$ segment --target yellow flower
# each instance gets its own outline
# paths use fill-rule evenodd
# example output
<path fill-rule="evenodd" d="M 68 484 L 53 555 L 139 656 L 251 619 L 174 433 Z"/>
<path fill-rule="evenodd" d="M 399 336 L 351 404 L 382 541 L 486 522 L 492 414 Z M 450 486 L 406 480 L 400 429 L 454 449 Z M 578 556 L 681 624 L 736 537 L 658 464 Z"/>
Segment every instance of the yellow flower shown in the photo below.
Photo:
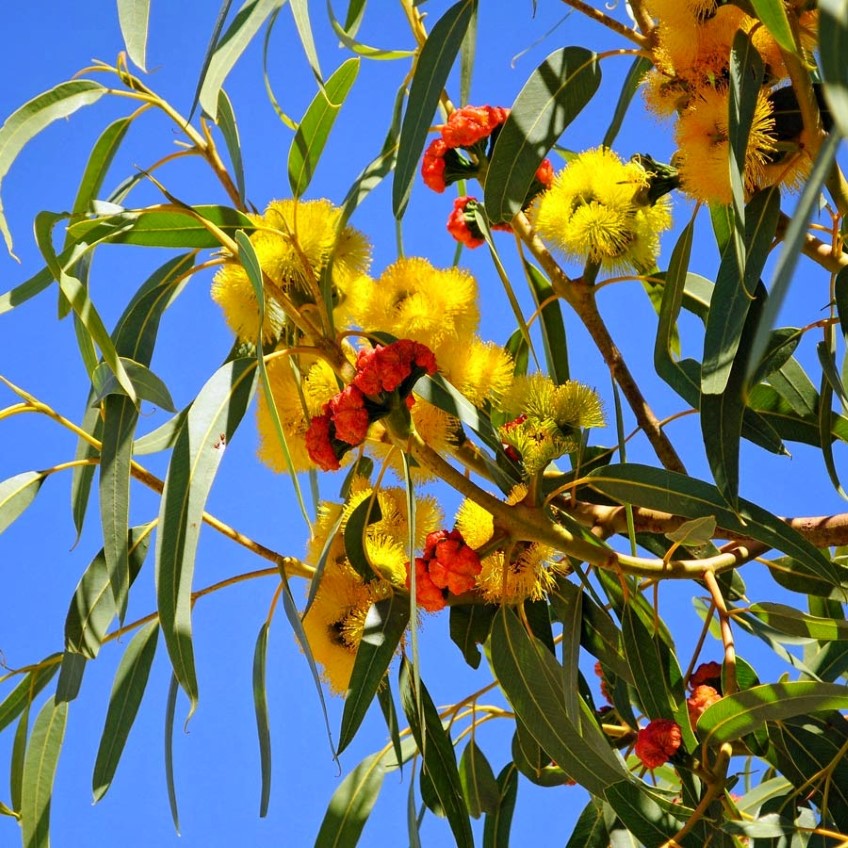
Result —
<path fill-rule="evenodd" d="M 366 584 L 358 574 L 348 565 L 328 561 L 312 605 L 303 620 L 303 626 L 309 646 L 315 659 L 323 668 L 322 676 L 335 694 L 344 694 L 348 687 L 357 650 L 362 638 L 366 616 L 372 603 L 388 596 L 390 590 L 387 585 L 374 582 Z"/>
<path fill-rule="evenodd" d="M 343 505 L 323 500 L 318 506 L 316 522 L 314 522 L 312 535 L 307 545 L 306 562 L 312 566 L 317 567 L 322 553 L 328 541 L 331 532 L 342 513 Z M 337 531 L 333 537 L 327 561 L 342 564 L 346 558 L 343 534 Z"/>
<path fill-rule="evenodd" d="M 461 339 L 475 331 L 479 321 L 476 280 L 469 273 L 458 268 L 436 269 L 426 259 L 413 257 L 399 260 L 385 270 L 377 281 L 362 278 L 354 284 L 351 291 L 351 310 L 357 322 L 367 331 L 382 331 L 390 333 L 398 338 L 408 338 L 425 344 L 435 351 L 441 341 Z"/>
<path fill-rule="evenodd" d="M 271 392 L 285 437 L 287 446 L 296 472 L 309 470 L 315 467 L 306 450 L 305 436 L 312 416 L 320 414 L 323 406 L 339 389 L 331 368 L 323 361 L 316 362 L 309 368 L 304 379 L 300 380 L 289 358 L 281 356 L 270 360 L 267 367 Z M 262 387 L 258 390 L 257 423 L 260 439 L 258 457 L 274 471 L 283 472 L 288 470 L 284 453 Z"/>
<path fill-rule="evenodd" d="M 279 338 L 285 316 L 279 303 L 275 298 L 275 288 L 286 293 L 295 303 L 313 302 L 323 273 L 332 259 L 332 281 L 340 301 L 352 281 L 366 271 L 370 262 L 370 245 L 363 235 L 349 226 L 337 233 L 341 211 L 327 200 L 302 201 L 285 200 L 272 202 L 261 216 L 250 216 L 258 228 L 249 236 L 263 272 L 274 285 L 265 287 L 266 316 L 263 325 L 263 340 L 267 342 Z M 228 326 L 243 341 L 256 342 L 258 330 L 258 307 L 251 283 L 244 269 L 233 259 L 225 264 L 214 277 L 211 291 L 213 299 L 222 307 Z"/>
<path fill-rule="evenodd" d="M 503 348 L 491 342 L 484 342 L 475 335 L 458 343 L 444 344 L 435 353 L 440 369 L 451 383 L 467 398 L 474 404 L 481 405 L 487 399 L 497 403 L 512 384 L 514 369 L 513 360 Z"/>
<path fill-rule="evenodd" d="M 671 226 L 670 200 L 663 196 L 652 206 L 644 206 L 638 199 L 640 192 L 648 183 L 648 176 L 643 167 L 635 162 L 623 163 L 617 155 L 607 148 L 600 147 L 581 153 L 557 174 L 550 189 L 539 196 L 531 209 L 535 227 L 541 236 L 561 248 L 568 256 L 581 261 L 591 261 L 609 269 L 632 267 L 641 270 L 653 267 L 658 251 L 658 234 Z"/>
<path fill-rule="evenodd" d="M 556 573 L 562 569 L 557 564 L 552 565 L 553 549 L 537 543 L 522 542 L 511 548 L 509 564 L 505 566 L 505 556 L 502 550 L 482 559 L 482 569 L 477 578 L 477 585 L 486 601 L 492 603 L 517 604 L 527 600 L 539 600 L 554 586 Z M 473 500 L 464 500 L 456 514 L 456 526 L 469 546 L 477 549 L 493 536 L 493 517 Z M 508 499 L 508 503 L 518 503 L 526 494 L 526 487 L 520 486 L 515 489 Z"/>
<path fill-rule="evenodd" d="M 729 90 L 705 88 L 679 118 L 675 133 L 678 149 L 674 161 L 679 171 L 683 190 L 697 199 L 706 202 L 730 203 L 732 196 L 730 183 L 728 114 L 729 110 Z M 762 184 L 765 165 L 775 150 L 773 132 L 775 124 L 771 105 L 765 93 L 761 91 L 758 96 L 746 151 L 744 177 L 745 189 L 750 192 Z"/>

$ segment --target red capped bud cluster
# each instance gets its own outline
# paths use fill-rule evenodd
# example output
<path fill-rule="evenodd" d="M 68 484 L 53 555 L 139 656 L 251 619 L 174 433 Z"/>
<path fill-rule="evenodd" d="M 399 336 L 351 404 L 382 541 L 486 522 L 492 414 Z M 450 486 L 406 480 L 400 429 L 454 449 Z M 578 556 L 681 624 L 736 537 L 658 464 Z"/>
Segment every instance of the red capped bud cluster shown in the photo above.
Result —
<path fill-rule="evenodd" d="M 473 589 L 482 566 L 476 551 L 467 545 L 459 530 L 449 531 L 444 530 L 432 532 L 426 537 L 423 556 L 415 559 L 416 587 L 416 603 L 429 612 L 436 612 L 445 607 L 447 594 L 460 595 Z M 407 588 L 411 585 L 408 563 Z"/>
<path fill-rule="evenodd" d="M 459 196 L 453 202 L 453 210 L 448 219 L 447 226 L 448 231 L 455 240 L 472 249 L 482 245 L 485 240 L 476 220 L 475 211 L 478 205 L 475 198 L 468 196 Z"/>
<path fill-rule="evenodd" d="M 721 687 L 721 663 L 711 661 L 698 666 L 688 681 L 693 694 L 687 700 L 687 706 L 691 725 L 694 729 L 704 710 L 722 698 Z"/>
<path fill-rule="evenodd" d="M 639 730 L 635 747 L 635 754 L 648 769 L 655 769 L 664 763 L 676 753 L 682 742 L 681 728 L 675 721 L 667 719 L 654 719 L 646 727 Z"/>
<path fill-rule="evenodd" d="M 707 685 L 719 690 L 721 689 L 721 673 L 722 669 L 721 664 L 715 661 L 700 664 L 690 677 L 688 684 L 693 691 L 702 685 Z"/>
<path fill-rule="evenodd" d="M 435 374 L 437 370 L 435 356 L 429 348 L 415 341 L 403 339 L 386 346 L 377 345 L 374 349 L 360 352 L 356 365 L 356 374 L 350 385 L 330 399 L 324 406 L 322 415 L 313 417 L 307 430 L 305 439 L 308 456 L 321 470 L 339 470 L 341 457 L 353 447 L 363 442 L 372 423 L 386 416 L 391 408 L 387 395 L 396 391 L 407 406 L 411 406 L 409 396 L 416 381 L 425 374 Z"/>
<path fill-rule="evenodd" d="M 505 122 L 509 114 L 509 109 L 501 107 L 481 106 L 464 106 L 451 113 L 446 124 L 442 126 L 441 133 L 442 138 L 449 148 L 461 147 L 468 148 L 491 135 L 495 129 Z"/>

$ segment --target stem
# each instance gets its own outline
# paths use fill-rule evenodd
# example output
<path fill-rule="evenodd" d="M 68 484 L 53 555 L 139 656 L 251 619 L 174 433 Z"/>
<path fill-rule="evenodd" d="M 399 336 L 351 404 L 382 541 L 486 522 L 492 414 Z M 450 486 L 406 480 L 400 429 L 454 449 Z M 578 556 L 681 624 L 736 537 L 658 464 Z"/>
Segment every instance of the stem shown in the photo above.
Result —
<path fill-rule="evenodd" d="M 730 623 L 730 619 L 726 605 L 715 575 L 712 571 L 705 571 L 703 577 L 704 581 L 709 591 L 719 617 L 722 640 L 724 647 L 724 678 L 723 695 L 731 695 L 738 691 L 736 676 L 736 659 L 734 639 Z"/>
<path fill-rule="evenodd" d="M 593 20 L 605 26 L 620 35 L 632 41 L 641 48 L 648 47 L 648 38 L 607 15 L 599 10 L 580 0 L 562 0 L 565 4 L 582 13 Z"/>
<path fill-rule="evenodd" d="M 848 266 L 848 254 L 843 251 L 835 252 L 831 246 L 826 244 L 808 233 L 805 237 L 801 247 L 802 252 L 826 270 L 832 273 L 838 273 Z M 787 215 L 781 212 L 775 236 L 777 241 L 782 241 L 790 220 Z"/>

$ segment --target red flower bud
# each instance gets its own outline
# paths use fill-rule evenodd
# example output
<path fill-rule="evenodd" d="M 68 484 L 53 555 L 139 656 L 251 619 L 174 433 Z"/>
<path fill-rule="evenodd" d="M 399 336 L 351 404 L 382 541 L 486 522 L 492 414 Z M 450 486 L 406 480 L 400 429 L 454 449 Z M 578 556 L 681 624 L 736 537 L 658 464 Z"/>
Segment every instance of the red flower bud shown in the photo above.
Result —
<path fill-rule="evenodd" d="M 419 606 L 430 612 L 437 612 L 444 608 L 446 604 L 444 591 L 436 586 L 430 576 L 427 566 L 427 562 L 421 558 L 415 558 L 416 586 L 416 601 Z M 407 563 L 407 571 L 406 586 L 410 589 L 411 581 L 409 563 Z"/>
<path fill-rule="evenodd" d="M 421 373 L 435 374 L 437 369 L 435 355 L 424 345 L 404 338 L 386 347 L 378 345 L 371 350 L 360 351 L 356 364 L 357 372 L 352 384 L 366 395 L 377 396 L 383 391 L 392 392 L 399 388 L 413 373 L 414 369 L 420 369 Z"/>
<path fill-rule="evenodd" d="M 647 768 L 652 769 L 659 767 L 677 752 L 681 744 L 682 739 L 680 726 L 674 721 L 667 719 L 657 719 L 650 722 L 646 727 L 639 730 L 635 747 L 635 754 Z"/>
<path fill-rule="evenodd" d="M 485 240 L 477 224 L 474 211 L 478 203 L 475 198 L 468 196 L 459 196 L 453 202 L 453 210 L 448 219 L 447 228 L 452 237 L 466 246 L 473 249 L 483 244 Z"/>
<path fill-rule="evenodd" d="M 331 432 L 332 424 L 329 416 L 326 412 L 324 415 L 313 417 L 305 436 L 307 452 L 311 460 L 324 471 L 340 469 L 339 459 L 333 446 L 331 438 Z"/>
<path fill-rule="evenodd" d="M 354 385 L 350 385 L 331 399 L 325 407 L 325 412 L 328 413 L 334 425 L 336 438 L 353 445 L 361 444 L 365 439 L 370 422 L 368 412 L 365 407 L 363 392 Z"/>
<path fill-rule="evenodd" d="M 545 158 L 541 163 L 535 174 L 535 178 L 545 189 L 550 188 L 554 177 L 553 167 L 549 159 Z"/>
<path fill-rule="evenodd" d="M 425 184 L 430 188 L 438 193 L 442 193 L 446 187 L 444 176 L 446 164 L 444 156 L 449 146 L 440 138 L 431 142 L 423 156 L 421 173 Z"/>
<path fill-rule="evenodd" d="M 694 728 L 704 711 L 710 706 L 722 698 L 721 694 L 713 687 L 706 685 L 700 685 L 695 688 L 691 697 L 687 699 L 687 705 L 691 726 Z"/>
<path fill-rule="evenodd" d="M 424 558 L 428 565 L 429 573 L 433 583 L 440 588 L 446 588 L 453 594 L 458 595 L 473 589 L 482 567 L 477 553 L 465 543 L 460 531 L 456 530 L 448 532 L 443 530 L 429 534 L 425 542 Z"/>
<path fill-rule="evenodd" d="M 442 128 L 441 132 L 442 138 L 449 148 L 463 147 L 467 148 L 473 146 L 477 142 L 487 137 L 500 125 L 504 123 L 510 110 L 500 107 L 481 106 L 483 107 L 466 106 L 452 112 L 446 124 Z"/>
<path fill-rule="evenodd" d="M 600 680 L 600 690 L 602 695 L 609 704 L 612 704 L 612 699 L 609 690 L 607 682 L 604 676 L 602 667 L 600 661 L 595 662 L 594 671 Z M 601 710 L 610 709 L 607 707 L 602 707 Z"/>
<path fill-rule="evenodd" d="M 714 661 L 700 664 L 689 679 L 689 686 L 693 691 L 702 685 L 712 686 L 717 690 L 721 690 L 721 664 Z"/>

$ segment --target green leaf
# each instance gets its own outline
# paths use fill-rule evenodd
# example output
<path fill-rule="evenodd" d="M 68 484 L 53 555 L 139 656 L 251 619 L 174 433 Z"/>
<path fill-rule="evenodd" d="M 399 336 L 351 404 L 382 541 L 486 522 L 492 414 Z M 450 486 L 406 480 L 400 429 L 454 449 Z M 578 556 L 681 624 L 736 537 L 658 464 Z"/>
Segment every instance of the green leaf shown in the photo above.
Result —
<path fill-rule="evenodd" d="M 622 780 L 609 788 L 604 796 L 627 829 L 642 843 L 649 845 L 661 845 L 672 839 L 682 828 L 683 823 L 656 802 L 645 785 L 629 780 Z M 698 844 L 694 834 L 690 833 L 688 837 L 675 844 L 690 848 Z"/>
<path fill-rule="evenodd" d="M 49 829 L 50 807 L 53 783 L 63 740 L 67 717 L 68 703 L 55 704 L 51 699 L 45 703 L 35 720 L 25 754 L 21 792 L 21 819 L 23 843 L 26 848 L 49 848 Z"/>
<path fill-rule="evenodd" d="M 15 733 L 11 755 L 10 768 L 10 800 L 13 811 L 20 811 L 23 777 L 23 771 L 29 727 L 30 704 L 21 714 Z M 17 818 L 20 812 L 9 812 Z"/>
<path fill-rule="evenodd" d="M 191 208 L 192 214 L 187 210 L 170 208 L 165 210 L 155 207 L 136 210 L 128 210 L 112 215 L 83 220 L 70 226 L 67 231 L 77 241 L 101 241 L 117 244 L 130 244 L 150 247 L 183 248 L 217 248 L 221 246 L 218 239 L 194 216 L 198 215 L 232 237 L 238 229 L 253 232 L 255 225 L 244 213 L 226 206 L 214 205 L 198 205 Z"/>
<path fill-rule="evenodd" d="M 594 95 L 600 83 L 601 75 L 596 54 L 582 47 L 566 47 L 551 54 L 532 74 L 514 102 L 509 116 L 499 133 L 488 168 L 485 187 L 485 208 L 492 223 L 508 222 L 522 209 L 540 163 L 564 131 Z"/>
<path fill-rule="evenodd" d="M 486 815 L 484 826 L 483 841 L 483 848 L 509 848 L 511 824 L 517 797 L 518 785 L 518 772 L 514 764 L 508 763 L 498 775 L 497 782 L 500 794 L 500 802 L 495 812 Z"/>
<path fill-rule="evenodd" d="M 473 838 L 451 738 L 444 728 L 432 700 L 422 682 L 413 680 L 412 668 L 406 660 L 402 658 L 400 670 L 400 688 L 402 705 L 423 760 L 423 772 L 431 782 L 441 807 L 446 815 L 458 848 L 473 848 Z"/>
<path fill-rule="evenodd" d="M 635 94 L 648 70 L 652 68 L 652 64 L 650 60 L 644 57 L 638 57 L 634 61 L 629 70 L 622 87 L 612 120 L 603 138 L 602 146 L 612 148 L 620 130 L 625 116 Z"/>
<path fill-rule="evenodd" d="M 93 797 L 95 802 L 100 801 L 109 789 L 146 688 L 157 645 L 159 630 L 159 621 L 151 621 L 137 632 L 126 648 L 115 675 L 103 731 L 95 763 L 92 780 Z"/>
<path fill-rule="evenodd" d="M 77 586 L 69 607 L 65 622 L 65 649 L 92 659 L 96 657 L 108 628 L 118 613 L 111 587 L 109 573 L 102 548 L 85 570 Z M 151 539 L 149 526 L 131 528 L 128 535 L 129 569 L 130 586 L 139 572 L 146 556 Z"/>
<path fill-rule="evenodd" d="M 765 25 L 769 32 L 783 49 L 797 55 L 797 49 L 785 8 L 781 0 L 749 0 L 757 16 Z M 821 27 L 824 22 L 819 22 Z"/>
<path fill-rule="evenodd" d="M 482 813 L 492 814 L 497 811 L 500 801 L 500 791 L 495 776 L 487 759 L 472 738 L 461 755 L 459 766 L 459 774 L 463 792 L 469 812 L 475 818 L 479 818 Z"/>
<path fill-rule="evenodd" d="M 313 73 L 320 85 L 322 83 L 323 77 L 320 67 L 309 17 L 308 0 L 291 0 L 290 5 L 298 34 Z"/>
<path fill-rule="evenodd" d="M 570 378 L 566 333 L 559 299 L 554 297 L 553 287 L 548 279 L 533 265 L 525 260 L 524 267 L 537 309 L 544 303 L 546 304 L 540 309 L 541 328 L 546 361 L 549 375 L 556 385 L 561 385 Z"/>
<path fill-rule="evenodd" d="M 150 0 L 118 0 L 118 12 L 121 31 L 129 57 L 141 70 L 146 72 L 146 51 L 147 43 Z"/>
<path fill-rule="evenodd" d="M 691 477 L 657 468 L 635 464 L 623 464 L 593 470 L 588 476 L 592 487 L 616 500 L 691 518 L 713 515 L 719 527 L 750 537 L 796 558 L 798 566 L 807 572 L 839 586 L 841 577 L 837 568 L 803 537 L 775 516 L 750 502 L 740 499 L 738 513 L 731 511 L 715 487 Z"/>
<path fill-rule="evenodd" d="M 247 0 L 239 10 L 223 36 L 217 37 L 225 19 L 230 3 L 224 6 L 218 19 L 209 52 L 198 85 L 198 93 L 196 98 L 204 111 L 213 121 L 217 121 L 218 95 L 227 76 L 250 42 L 270 15 L 284 4 L 285 0 Z"/>
<path fill-rule="evenodd" d="M 260 754 L 261 778 L 260 817 L 265 817 L 267 814 L 270 796 L 272 770 L 270 725 L 269 720 L 266 685 L 266 665 L 269 624 L 266 620 L 260 629 L 254 651 L 252 676 L 254 705 Z"/>
<path fill-rule="evenodd" d="M 176 702 L 179 691 L 179 682 L 176 676 L 172 674 L 167 697 L 165 715 L 164 752 L 164 761 L 167 791 L 171 815 L 177 835 L 180 833 L 179 817 L 173 763 L 173 737 Z"/>
<path fill-rule="evenodd" d="M 361 502 L 351 513 L 346 522 L 344 532 L 344 542 L 345 552 L 351 565 L 363 579 L 367 581 L 375 579 L 376 575 L 372 569 L 368 557 L 365 542 L 367 527 L 381 520 L 382 514 L 377 497 L 368 497 Z"/>
<path fill-rule="evenodd" d="M 235 115 L 231 102 L 225 91 L 221 88 L 218 95 L 218 112 L 216 122 L 223 135 L 235 175 L 236 185 L 240 201 L 245 204 L 245 178 L 239 133 Z"/>
<path fill-rule="evenodd" d="M 765 602 L 754 604 L 747 608 L 748 612 L 779 632 L 789 635 L 814 639 L 825 642 L 836 641 L 848 641 L 848 621 L 808 615 L 792 607 L 775 603 Z"/>
<path fill-rule="evenodd" d="M 75 699 L 79 693 L 87 663 L 87 659 L 79 654 L 65 651 L 62 658 L 55 696 L 56 703 L 69 702 Z"/>
<path fill-rule="evenodd" d="M 451 640 L 459 647 L 468 665 L 475 669 L 479 667 L 482 656 L 478 646 L 485 643 L 491 628 L 491 624 L 498 607 L 492 605 L 464 604 L 451 606 L 449 616 L 449 632 Z"/>
<path fill-rule="evenodd" d="M 324 90 L 319 92 L 309 106 L 296 132 L 289 152 L 288 165 L 289 182 L 294 196 L 301 197 L 309 185 L 337 116 L 358 74 L 360 63 L 360 58 L 352 58 L 344 62 L 328 80 Z"/>
<path fill-rule="evenodd" d="M 706 516 L 685 522 L 676 529 L 665 534 L 666 538 L 685 547 L 699 547 L 709 543 L 713 539 L 716 528 L 716 522 L 714 516 Z"/>
<path fill-rule="evenodd" d="M 739 739 L 761 727 L 766 722 L 774 722 L 794 718 L 805 714 L 830 710 L 843 710 L 848 708 L 848 693 L 845 686 L 815 681 L 795 681 L 791 682 L 759 685 L 732 695 L 727 695 L 705 710 L 698 722 L 698 731 L 706 745 L 719 745 Z"/>
<path fill-rule="evenodd" d="M 59 662 L 60 654 L 53 654 L 40 663 L 38 667 L 26 674 L 19 683 L 0 704 L 0 732 L 10 725 L 27 708 L 50 681 L 59 669 Z"/>
<path fill-rule="evenodd" d="M 0 183 L 7 173 L 20 152 L 28 142 L 50 124 L 58 119 L 68 117 L 80 108 L 94 103 L 107 92 L 106 88 L 98 83 L 88 80 L 75 80 L 62 83 L 29 101 L 14 112 L 0 128 Z M 0 229 L 10 254 L 12 253 L 12 238 L 0 203 Z"/>
<path fill-rule="evenodd" d="M 409 621 L 409 604 L 403 597 L 393 593 L 390 597 L 373 604 L 367 613 L 361 641 L 357 651 L 346 698 L 341 724 L 338 753 L 342 752 L 353 739 L 374 697 L 384 680 L 388 668 L 397 651 L 398 646 Z"/>
<path fill-rule="evenodd" d="M 769 297 L 759 324 L 759 328 L 751 344 L 751 351 L 748 363 L 749 372 L 753 372 L 768 344 L 769 335 L 794 275 L 802 244 L 807 234 L 807 227 L 813 212 L 817 207 L 821 187 L 831 170 L 841 138 L 835 128 L 824 141 L 794 211 L 784 237 L 781 251 L 775 266 Z"/>
<path fill-rule="evenodd" d="M 332 796 L 315 842 L 315 848 L 353 848 L 358 842 L 362 831 L 380 792 L 385 771 L 384 761 L 377 753 L 362 761 L 342 782 Z"/>
<path fill-rule="evenodd" d="M 428 130 L 433 121 L 438 102 L 477 6 L 477 0 L 459 0 L 437 21 L 419 54 L 401 129 L 392 196 L 393 213 L 397 219 L 402 218 L 409 200 L 412 185 L 424 147 Z"/>
<path fill-rule="evenodd" d="M 848 0 L 819 0 L 818 6 L 819 14 L 819 46 L 822 75 L 824 79 L 824 94 L 835 123 L 843 136 L 848 136 L 848 69 L 844 58 L 848 52 Z"/>
<path fill-rule="evenodd" d="M 672 691 L 673 682 L 667 679 L 668 648 L 661 640 L 652 634 L 629 605 L 624 608 L 622 639 L 626 658 L 631 669 L 640 701 L 647 716 L 652 719 L 659 718 L 674 719 L 677 699 Z M 679 678 L 676 683 L 681 684 Z"/>
<path fill-rule="evenodd" d="M 0 533 L 4 532 L 27 508 L 34 500 L 47 475 L 43 472 L 26 471 L 0 482 Z"/>
<path fill-rule="evenodd" d="M 491 652 L 494 671 L 516 713 L 546 753 L 575 780 L 596 795 L 602 795 L 606 788 L 625 776 L 623 766 L 612 751 L 584 701 L 580 699 L 581 719 L 579 726 L 567 717 L 560 667 L 553 655 L 536 639 L 531 638 L 514 613 L 504 607 L 494 620 L 491 638 Z"/>
<path fill-rule="evenodd" d="M 201 521 L 206 499 L 224 452 L 244 414 L 252 396 L 255 379 L 255 359 L 237 359 L 222 366 L 206 383 L 193 403 L 173 450 L 161 502 L 156 549 L 156 588 L 160 621 L 175 675 L 191 701 L 190 716 L 196 707 L 198 694 L 191 634 L 191 586 Z"/>
<path fill-rule="evenodd" d="M 44 268 L 31 278 L 0 295 L 0 315 L 8 312 L 39 294 L 39 293 L 50 287 L 54 279 L 50 269 Z M 0 209 L 0 216 L 3 210 Z"/>
<path fill-rule="evenodd" d="M 610 840 L 609 834 L 605 819 L 603 802 L 593 798 L 589 802 L 578 818 L 573 831 L 565 848 L 608 848 Z"/>
<path fill-rule="evenodd" d="M 146 366 L 126 357 L 120 357 L 122 363 L 139 400 L 145 400 L 169 412 L 176 412 L 171 396 L 164 382 L 158 377 Z M 99 404 L 106 397 L 112 395 L 120 395 L 125 397 L 126 393 L 111 370 L 107 366 L 102 362 L 91 376 L 95 394 L 91 405 Z"/>

